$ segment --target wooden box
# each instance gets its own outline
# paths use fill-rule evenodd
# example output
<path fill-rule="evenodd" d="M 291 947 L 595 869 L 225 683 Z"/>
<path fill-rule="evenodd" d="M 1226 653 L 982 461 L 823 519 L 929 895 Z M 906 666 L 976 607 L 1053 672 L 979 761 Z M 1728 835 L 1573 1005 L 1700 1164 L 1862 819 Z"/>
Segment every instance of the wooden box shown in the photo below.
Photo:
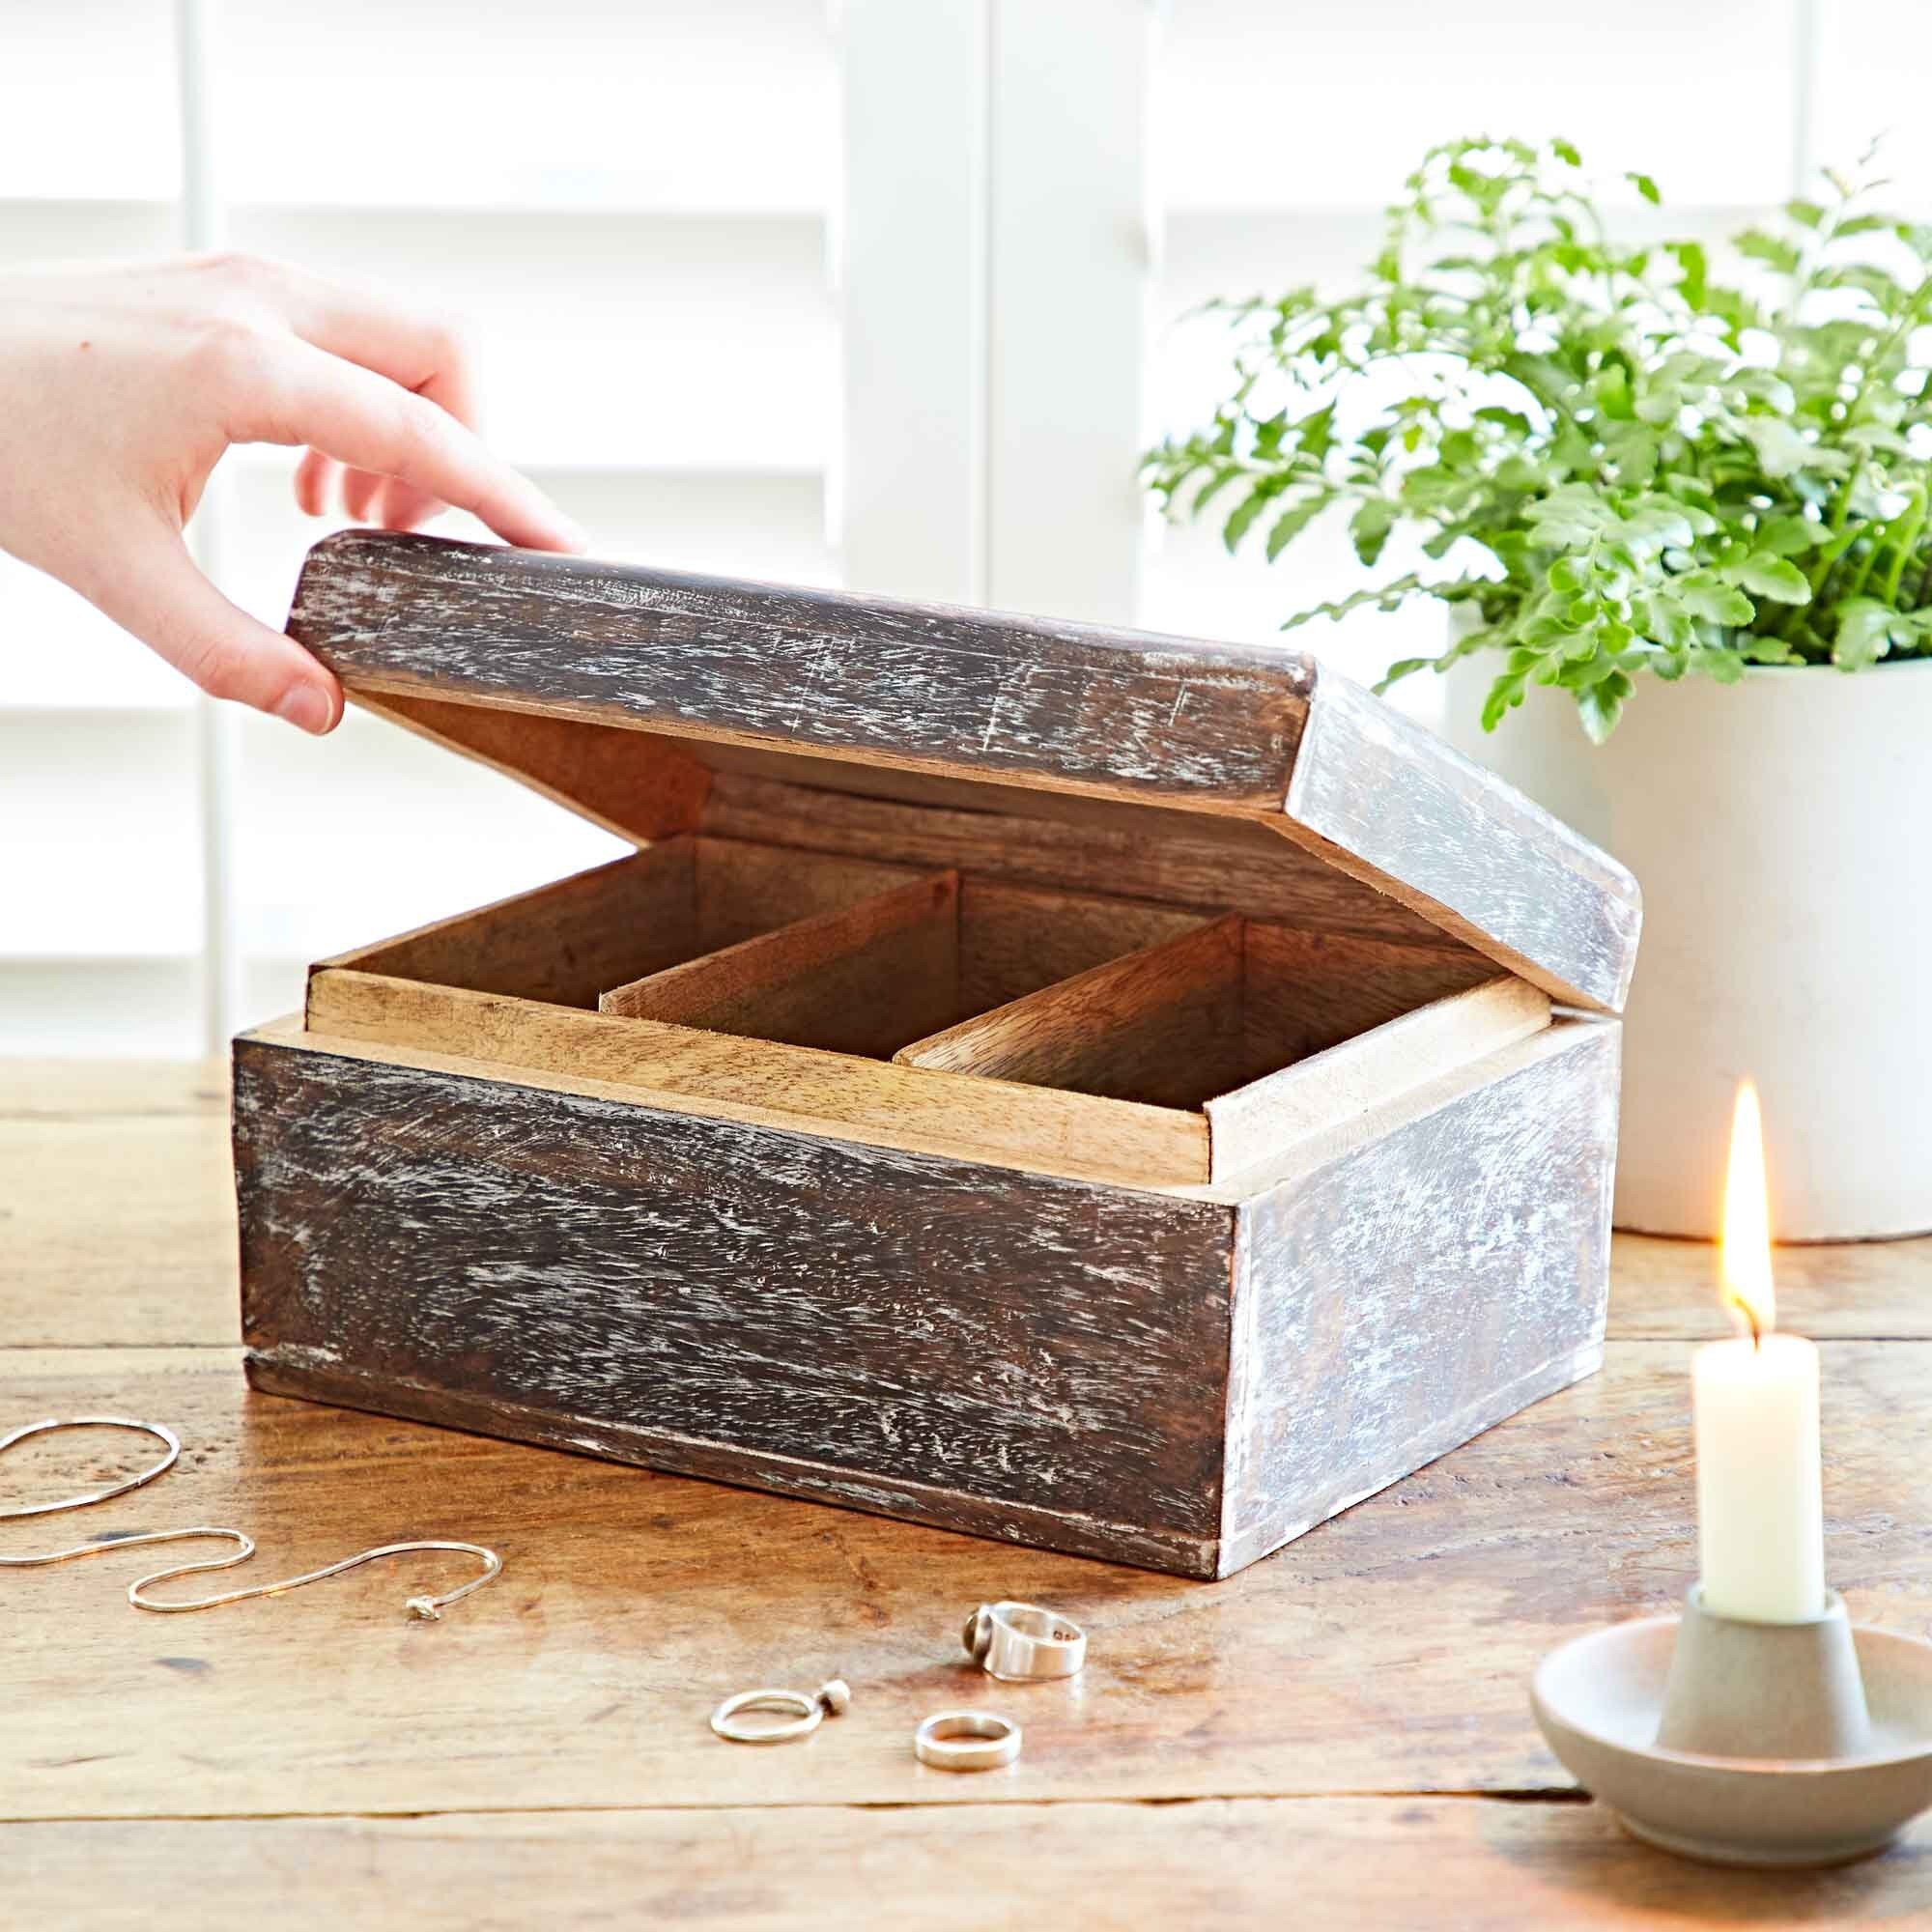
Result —
<path fill-rule="evenodd" d="M 1620 1024 L 1640 918 L 1634 883 L 1617 865 L 1377 700 L 1305 658 L 357 532 L 311 554 L 289 626 L 367 707 L 568 804 L 639 846 L 635 857 L 315 966 L 304 1014 L 237 1041 L 235 1124 L 248 1374 L 258 1386 L 1196 1577 L 1225 1576 L 1598 1365 L 1604 1330 Z"/>

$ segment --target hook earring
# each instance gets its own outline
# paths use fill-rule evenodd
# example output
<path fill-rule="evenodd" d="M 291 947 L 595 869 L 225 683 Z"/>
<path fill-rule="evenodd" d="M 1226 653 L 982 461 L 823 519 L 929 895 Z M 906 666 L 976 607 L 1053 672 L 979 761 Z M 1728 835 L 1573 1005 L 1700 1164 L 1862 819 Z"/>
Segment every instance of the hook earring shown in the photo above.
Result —
<path fill-rule="evenodd" d="M 145 1434 L 164 1444 L 165 1455 L 152 1467 L 97 1492 L 47 1503 L 0 1509 L 0 1520 L 25 1519 L 56 1514 L 108 1500 L 152 1482 L 174 1466 L 182 1450 L 179 1437 L 168 1426 L 105 1415 L 43 1420 L 17 1427 L 0 1438 L 0 1455 L 32 1436 L 67 1429 L 99 1427 Z"/>
<path fill-rule="evenodd" d="M 374 1548 L 297 1577 L 185 1602 L 156 1602 L 143 1594 L 151 1588 L 178 1577 L 236 1567 L 253 1556 L 257 1546 L 246 1534 L 233 1528 L 200 1525 L 122 1536 L 58 1550 L 0 1558 L 0 1568 L 38 1567 L 100 1555 L 131 1547 L 197 1539 L 224 1539 L 238 1546 L 233 1554 L 182 1565 L 141 1577 L 128 1587 L 128 1602 L 135 1608 L 157 1613 L 185 1613 L 286 1592 L 393 1555 L 446 1551 L 472 1555 L 482 1564 L 482 1574 L 452 1591 L 408 1599 L 405 1609 L 415 1619 L 438 1620 L 443 1610 L 492 1581 L 503 1567 L 499 1555 L 486 1547 L 465 1542 L 434 1540 L 407 1541 Z M 162 1443 L 167 1453 L 154 1466 L 110 1486 L 53 1503 L 0 1508 L 0 1520 L 41 1517 L 100 1503 L 152 1482 L 173 1466 L 182 1450 L 178 1435 L 164 1425 L 120 1417 L 91 1416 L 39 1421 L 17 1428 L 0 1438 L 0 1455 L 24 1439 L 65 1429 L 105 1427 L 144 1434 Z"/>

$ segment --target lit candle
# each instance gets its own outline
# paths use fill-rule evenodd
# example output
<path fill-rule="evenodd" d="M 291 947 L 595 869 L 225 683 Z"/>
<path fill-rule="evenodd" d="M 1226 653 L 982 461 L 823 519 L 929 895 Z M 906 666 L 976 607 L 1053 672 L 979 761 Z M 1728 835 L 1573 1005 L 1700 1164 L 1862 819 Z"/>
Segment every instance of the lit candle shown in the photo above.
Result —
<path fill-rule="evenodd" d="M 1817 1351 L 1809 1341 L 1776 1332 L 1761 1127 L 1755 1088 L 1746 1080 L 1737 1094 L 1720 1250 L 1723 1299 L 1742 1329 L 1739 1337 L 1704 1346 L 1692 1357 L 1693 1404 L 1702 1593 L 1705 1606 L 1720 1616 L 1761 1623 L 1794 1623 L 1820 1616 L 1825 1608 Z"/>

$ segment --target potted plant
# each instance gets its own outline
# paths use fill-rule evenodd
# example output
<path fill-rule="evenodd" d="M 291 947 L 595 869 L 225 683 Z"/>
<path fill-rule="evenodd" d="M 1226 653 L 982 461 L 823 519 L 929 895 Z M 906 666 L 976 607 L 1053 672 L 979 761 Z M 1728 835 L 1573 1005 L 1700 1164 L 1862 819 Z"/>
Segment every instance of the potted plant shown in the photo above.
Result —
<path fill-rule="evenodd" d="M 1280 556 L 1321 517 L 1346 516 L 1361 563 L 1387 572 L 1373 587 L 1288 621 L 1433 596 L 1452 612 L 1446 651 L 1391 667 L 1386 684 L 1428 667 L 1450 674 L 1451 737 L 1634 867 L 1646 895 L 1645 943 L 1628 1013 L 1620 1224 L 1706 1236 L 1717 1224 L 1728 1103 L 1738 1075 L 1754 1072 L 1764 1091 L 1779 1235 L 1788 1239 L 1890 1235 L 1932 1228 L 1932 1010 L 1923 971 L 1932 930 L 1932 231 L 1871 207 L 1878 184 L 1828 175 L 1819 199 L 1789 202 L 1776 226 L 1737 235 L 1724 273 L 1692 240 L 1635 246 L 1613 242 L 1573 147 L 1472 139 L 1435 149 L 1411 178 L 1359 290 L 1214 304 L 1236 328 L 1232 392 L 1208 424 L 1149 453 L 1147 480 L 1173 516 L 1219 515 L 1230 551 L 1247 541 Z"/>

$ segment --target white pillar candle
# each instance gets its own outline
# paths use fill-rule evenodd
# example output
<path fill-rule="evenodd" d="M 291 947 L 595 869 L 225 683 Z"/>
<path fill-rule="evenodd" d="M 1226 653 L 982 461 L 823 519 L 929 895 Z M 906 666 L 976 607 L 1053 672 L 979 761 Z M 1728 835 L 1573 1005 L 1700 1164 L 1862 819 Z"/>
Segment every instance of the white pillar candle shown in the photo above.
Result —
<path fill-rule="evenodd" d="M 1721 1616 L 1765 1623 L 1801 1622 L 1823 1614 L 1826 1593 L 1823 1559 L 1818 1351 L 1807 1340 L 1773 1332 L 1775 1307 L 1760 1122 L 1755 1090 L 1746 1081 L 1738 1095 L 1727 1184 L 1721 1259 L 1724 1297 L 1748 1333 L 1697 1350 L 1692 1368 L 1701 1582 L 1705 1606 Z"/>
<path fill-rule="evenodd" d="M 1825 1605 L 1818 1406 L 1818 1350 L 1808 1340 L 1774 1333 L 1712 1343 L 1696 1351 L 1692 1369 L 1701 1583 L 1706 1608 L 1722 1616 L 1763 1623 L 1794 1623 L 1821 1615 Z"/>

